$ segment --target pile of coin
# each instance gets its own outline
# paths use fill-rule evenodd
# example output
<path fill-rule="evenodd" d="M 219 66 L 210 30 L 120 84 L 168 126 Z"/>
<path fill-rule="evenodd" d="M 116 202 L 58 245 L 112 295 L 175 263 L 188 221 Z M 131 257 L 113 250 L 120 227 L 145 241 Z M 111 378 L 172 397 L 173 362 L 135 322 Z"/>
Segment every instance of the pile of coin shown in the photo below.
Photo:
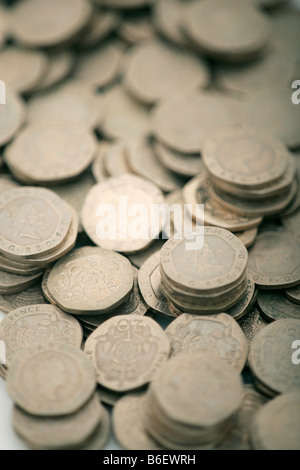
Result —
<path fill-rule="evenodd" d="M 236 236 L 227 230 L 210 227 L 204 227 L 204 236 L 192 235 L 179 240 L 174 237 L 167 241 L 161 249 L 161 260 L 160 264 L 161 280 L 161 289 L 170 302 L 181 311 L 203 314 L 223 312 L 236 304 L 245 293 L 247 286 L 247 264 L 248 254 L 245 247 Z"/>

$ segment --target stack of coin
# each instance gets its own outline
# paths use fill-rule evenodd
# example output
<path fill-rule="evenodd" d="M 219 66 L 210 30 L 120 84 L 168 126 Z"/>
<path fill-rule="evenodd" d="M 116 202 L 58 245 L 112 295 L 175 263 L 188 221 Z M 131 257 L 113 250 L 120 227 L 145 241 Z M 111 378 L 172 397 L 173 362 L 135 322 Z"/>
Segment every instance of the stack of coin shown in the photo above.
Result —
<path fill-rule="evenodd" d="M 150 385 L 147 395 L 145 427 L 149 434 L 162 445 L 170 449 L 210 449 L 227 434 L 232 425 L 234 415 L 241 405 L 243 392 L 241 380 L 238 374 L 231 366 L 210 353 L 200 353 L 192 352 L 188 354 L 183 354 L 173 358 L 160 370 Z"/>
<path fill-rule="evenodd" d="M 243 296 L 247 289 L 247 264 L 248 254 L 246 248 L 238 238 L 227 230 L 210 227 L 204 227 L 204 234 L 191 235 L 182 239 L 170 238 L 161 249 L 161 260 L 160 264 L 161 280 L 161 289 L 170 302 L 178 309 L 189 313 L 206 314 L 224 312 L 238 302 Z"/>
<path fill-rule="evenodd" d="M 15 353 L 10 364 L 7 379 L 7 390 L 16 405 L 13 411 L 13 427 L 31 449 L 66 449 L 79 448 L 83 449 L 97 443 L 95 450 L 105 446 L 109 433 L 109 419 L 104 409 L 100 404 L 95 394 L 95 376 L 93 368 L 84 353 L 77 347 L 53 341 L 44 342 Z M 98 439 L 100 434 L 103 439 Z"/>
<path fill-rule="evenodd" d="M 203 153 L 203 162 L 212 179 L 210 190 L 213 198 L 224 208 L 242 216 L 255 218 L 260 216 L 276 214 L 286 209 L 293 200 L 297 192 L 296 169 L 295 159 L 278 139 L 253 129 L 224 130 L 207 140 Z"/>
<path fill-rule="evenodd" d="M 3 281 L 0 289 L 2 294 L 15 293 L 33 284 L 37 278 L 42 275 L 42 269 L 72 249 L 75 244 L 78 230 L 78 217 L 74 209 L 72 208 L 52 191 L 43 188 L 27 187 L 18 187 L 4 192 L 0 197 L 0 216 L 2 221 L 0 231 L 1 238 L 0 249 L 0 264 Z"/>

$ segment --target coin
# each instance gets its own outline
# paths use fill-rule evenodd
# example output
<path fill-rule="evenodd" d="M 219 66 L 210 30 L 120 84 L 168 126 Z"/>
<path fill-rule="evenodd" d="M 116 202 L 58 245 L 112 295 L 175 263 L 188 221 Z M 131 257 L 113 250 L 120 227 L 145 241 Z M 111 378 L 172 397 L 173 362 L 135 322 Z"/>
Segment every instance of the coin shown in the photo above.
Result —
<path fill-rule="evenodd" d="M 47 185 L 48 184 L 69 180 L 77 176 L 85 170 L 90 164 L 95 156 L 96 148 L 95 141 L 93 135 L 83 128 L 73 123 L 65 122 L 59 122 L 55 123 L 32 124 L 23 130 L 12 144 L 7 149 L 5 155 L 6 162 L 14 174 L 17 172 L 17 178 L 27 182 L 35 182 Z M 25 147 L 27 151 L 25 155 L 24 151 Z"/>
<path fill-rule="evenodd" d="M 109 439 L 111 432 L 111 427 L 110 416 L 107 410 L 103 408 L 103 417 L 99 425 L 95 431 L 81 446 L 81 450 L 99 450 L 103 449 L 106 445 Z"/>
<path fill-rule="evenodd" d="M 258 227 L 254 227 L 254 228 L 247 230 L 243 232 L 236 232 L 235 234 L 245 246 L 247 248 L 248 248 L 253 245 L 254 241 L 255 243 L 256 236 L 258 232 Z"/>
<path fill-rule="evenodd" d="M 268 43 L 270 38 L 271 29 L 267 17 L 253 7 L 247 2 L 242 3 L 238 0 L 230 0 L 225 3 L 219 0 L 204 0 L 206 1 L 193 3 L 186 9 L 184 17 L 184 29 L 187 34 L 199 48 L 202 51 L 212 57 L 232 61 L 243 61 L 257 56 Z"/>
<path fill-rule="evenodd" d="M 1 70 L 1 78 L 9 88 L 18 93 L 27 93 L 31 91 L 43 76 L 46 72 L 48 63 L 46 54 L 41 51 L 32 51 L 11 46 L 9 46 L 0 52 Z M 22 70 L 22 74 L 20 74 L 20 70 Z"/>
<path fill-rule="evenodd" d="M 299 304 L 300 304 L 300 286 L 295 286 L 295 287 L 288 289 L 285 292 L 286 297 L 294 303 Z"/>
<path fill-rule="evenodd" d="M 243 331 L 245 335 L 248 345 L 249 350 L 254 339 L 257 334 L 261 330 L 267 325 L 270 324 L 261 316 L 261 312 L 258 309 L 254 307 L 241 318 L 238 318 L 238 323 Z"/>
<path fill-rule="evenodd" d="M 95 179 L 98 183 L 102 182 L 103 181 L 109 177 L 109 175 L 106 170 L 104 166 L 104 158 L 106 151 L 110 148 L 112 144 L 108 143 L 109 142 L 102 141 L 98 146 L 96 153 L 96 157 L 95 158 L 92 165 L 92 172 Z"/>
<path fill-rule="evenodd" d="M 142 266 L 146 261 L 152 255 L 161 249 L 166 240 L 165 238 L 161 238 L 154 240 L 152 244 L 141 252 L 133 254 L 128 254 L 127 256 L 132 264 L 138 268 L 141 268 Z"/>
<path fill-rule="evenodd" d="M 182 180 L 161 165 L 150 145 L 143 141 L 132 141 L 126 145 L 125 150 L 128 164 L 134 173 L 149 180 L 158 186 L 163 192 L 169 192 L 175 189 L 180 188 L 182 184 Z"/>
<path fill-rule="evenodd" d="M 12 92 L 6 89 L 6 102 L 5 106 L 0 105 L 0 146 L 6 144 L 15 136 L 17 132 L 20 128 L 25 120 L 26 113 L 25 112 L 25 108 L 22 100 L 16 95 Z"/>
<path fill-rule="evenodd" d="M 168 169 L 181 176 L 186 177 L 191 177 L 196 175 L 203 170 L 203 166 L 201 158 L 199 153 L 191 154 L 184 154 L 168 148 L 158 142 L 153 142 L 153 149 L 158 160 Z"/>
<path fill-rule="evenodd" d="M 82 247 L 73 251 L 55 263 L 49 275 L 47 282 L 47 287 L 51 295 L 59 306 L 65 311 L 72 313 L 79 313 L 94 314 L 105 313 L 115 308 L 127 299 L 131 292 L 133 287 L 133 272 L 130 262 L 124 257 L 117 253 L 97 247 Z"/>
<path fill-rule="evenodd" d="M 97 381 L 102 385 L 112 390 L 121 392 L 135 389 L 149 382 L 168 358 L 170 346 L 168 340 L 160 326 L 150 318 L 143 316 L 133 315 L 121 316 L 112 318 L 101 325 L 92 333 L 86 341 L 84 350 L 92 362 L 96 371 Z"/>
<path fill-rule="evenodd" d="M 265 232 L 258 235 L 255 243 L 249 250 L 248 268 L 252 274 L 255 283 L 261 287 L 266 288 L 271 288 L 275 289 L 292 287 L 300 282 L 300 249 L 298 240 L 287 232 Z"/>
<path fill-rule="evenodd" d="M 58 50 L 54 51 L 48 52 L 48 63 L 47 72 L 37 83 L 34 88 L 34 92 L 43 91 L 60 82 L 69 75 L 73 68 L 75 61 L 75 56 L 71 51 L 67 50 Z"/>
<path fill-rule="evenodd" d="M 95 389 L 95 375 L 92 366 L 83 351 L 66 344 L 54 342 L 44 342 L 25 350 L 16 355 L 10 366 L 7 382 L 7 390 L 13 401 L 25 411 L 38 416 L 59 416 L 75 412 L 88 401 Z"/>
<path fill-rule="evenodd" d="M 0 194 L 4 193 L 6 191 L 11 189 L 18 188 L 20 185 L 8 174 L 2 174 L 4 175 L 0 175 Z"/>
<path fill-rule="evenodd" d="M 78 44 L 80 48 L 88 48 L 97 45 L 119 26 L 121 18 L 118 13 L 111 10 L 105 10 L 99 9 L 94 8 L 93 14 L 89 22 L 88 27 L 85 28 L 84 31 L 78 40 Z"/>
<path fill-rule="evenodd" d="M 291 357 L 293 351 L 291 347 L 293 342 L 300 337 L 300 320 L 285 318 L 276 321 L 270 324 L 257 334 L 251 346 L 249 357 L 249 363 L 252 371 L 256 378 L 265 386 L 273 392 L 273 394 L 287 392 L 293 389 L 300 387 L 300 371 L 292 362 Z"/>
<path fill-rule="evenodd" d="M 103 409 L 95 395 L 76 412 L 65 416 L 45 417 L 35 416 L 25 412 L 20 408 L 14 405 L 12 419 L 13 423 L 13 427 L 18 434 L 26 441 L 28 441 L 36 447 L 48 449 L 60 449 L 77 446 L 81 444 L 94 432 L 103 418 Z"/>
<path fill-rule="evenodd" d="M 238 320 L 248 313 L 251 309 L 256 300 L 257 294 L 258 293 L 255 288 L 255 284 L 251 276 L 248 276 L 247 283 L 247 287 L 245 292 L 239 301 L 235 305 L 230 308 L 226 310 L 226 313 L 236 320 Z"/>
<path fill-rule="evenodd" d="M 150 14 L 146 12 L 141 11 L 139 15 L 136 11 L 131 15 L 126 15 L 122 22 L 118 31 L 118 33 L 123 40 L 130 44 L 134 44 L 154 37 L 155 33 L 152 23 Z"/>
<path fill-rule="evenodd" d="M 165 332 L 171 344 L 171 356 L 176 356 L 183 353 L 198 352 L 213 353 L 220 359 L 231 365 L 237 370 L 241 372 L 246 361 L 247 355 L 247 343 L 244 334 L 236 322 L 228 314 L 220 313 L 222 314 L 203 317 L 199 317 L 188 314 L 182 314 L 169 325 Z"/>
<path fill-rule="evenodd" d="M 286 393 L 272 400 L 260 409 L 254 418 L 252 437 L 252 441 L 255 449 L 272 450 L 300 450 L 300 429 L 297 417 L 300 412 L 300 404 L 299 393 L 295 391 L 296 392 Z"/>
<path fill-rule="evenodd" d="M 24 263 L 20 263 L 16 261 L 7 258 L 1 255 L 0 256 L 0 269 L 8 273 L 17 274 L 25 276 L 40 273 L 42 268 L 38 266 L 33 266 L 31 267 L 27 265 L 29 264 Z"/>
<path fill-rule="evenodd" d="M 72 37 L 82 29 L 88 21 L 92 12 L 91 5 L 84 0 L 53 0 L 28 0 L 25 2 L 15 5 L 11 13 L 12 17 L 12 32 L 14 37 L 21 43 L 31 47 L 48 47 L 56 45 L 66 41 Z"/>
<path fill-rule="evenodd" d="M 287 230 L 292 232 L 295 236 L 299 237 L 300 235 L 300 211 L 299 209 L 294 212 L 288 215 L 285 215 L 281 216 L 281 220 L 284 226 Z"/>
<path fill-rule="evenodd" d="M 193 92 L 162 102 L 155 107 L 152 116 L 152 130 L 155 137 L 166 146 L 183 153 L 196 153 L 203 150 L 204 143 L 211 134 L 223 128 L 239 125 L 241 122 L 241 114 L 242 108 L 240 102 L 223 94 L 211 91 L 209 92 Z"/>
<path fill-rule="evenodd" d="M 0 295 L 0 310 L 5 313 L 8 313 L 20 307 L 24 307 L 30 305 L 41 304 L 46 303 L 43 295 L 40 283 L 38 283 L 21 291 L 21 292 L 14 294 L 8 294 Z"/>
<path fill-rule="evenodd" d="M 126 143 L 121 140 L 108 146 L 108 148 L 104 151 L 104 155 L 103 160 L 104 168 L 109 175 L 114 177 L 118 177 L 122 175 L 127 173 L 131 173 L 131 170 L 127 163 L 125 152 Z"/>
<path fill-rule="evenodd" d="M 162 192 L 151 182 L 137 176 L 125 174 L 118 178 L 111 178 L 93 187 L 88 194 L 83 205 L 81 216 L 82 225 L 89 238 L 96 244 L 102 247 L 126 253 L 138 252 L 144 249 L 150 245 L 154 239 L 158 238 L 166 219 L 165 213 L 161 216 L 155 212 L 155 208 L 159 208 L 164 202 L 164 198 Z M 141 200 L 142 202 L 143 220 L 139 218 Z M 105 215 L 109 213 L 109 227 Z M 136 214 L 138 218 L 134 219 L 131 214 Z M 103 229 L 99 230 L 100 225 Z M 138 219 L 138 225 L 135 224 Z"/>
<path fill-rule="evenodd" d="M 199 58 L 187 51 L 183 51 L 177 48 L 155 38 L 143 42 L 130 49 L 126 66 L 124 81 L 124 87 L 137 99 L 147 104 L 152 104 L 158 101 L 172 97 L 179 93 L 197 88 L 205 88 L 210 82 L 208 70 L 206 63 Z"/>
<path fill-rule="evenodd" d="M 144 412 L 146 400 L 145 394 L 135 394 L 126 396 L 120 399 L 115 406 L 113 412 L 113 430 L 117 440 L 123 449 L 132 450 L 159 450 L 163 449 L 147 434 L 144 424 Z"/>
<path fill-rule="evenodd" d="M 283 318 L 293 318 L 300 319 L 300 306 L 286 298 L 283 292 L 279 291 L 274 291 L 260 290 L 258 296 L 257 301 L 262 313 L 269 321 L 276 320 Z"/>
<path fill-rule="evenodd" d="M 0 294 L 15 294 L 21 292 L 22 290 L 31 286 L 43 275 L 41 271 L 35 274 L 27 275 L 22 275 L 9 273 L 4 271 L 0 270 Z"/>
<path fill-rule="evenodd" d="M 53 305 L 41 304 L 20 307 L 8 313 L 0 324 L 0 336 L 6 345 L 6 356 L 7 364 L 10 365 L 17 352 L 25 349 L 29 347 L 49 341 L 61 342 L 75 347 L 80 348 L 82 341 L 82 330 L 78 321 L 71 316 L 66 314 Z"/>
<path fill-rule="evenodd" d="M 158 31 L 161 34 L 172 42 L 179 45 L 189 45 L 188 40 L 182 31 L 182 21 L 184 13 L 185 3 L 181 0 L 162 0 L 153 4 L 153 20 L 155 27 Z"/>
<path fill-rule="evenodd" d="M 150 131 L 149 113 L 147 108 L 134 100 L 125 92 L 121 86 L 117 85 L 104 93 L 104 104 L 106 111 L 104 121 L 100 127 L 100 129 L 109 139 L 128 138 L 133 138 L 142 137 L 148 135 Z"/>
<path fill-rule="evenodd" d="M 43 188 L 38 188 L 28 187 L 24 188 L 20 187 L 6 192 L 0 196 L 0 233 L 1 237 L 0 250 L 5 256 L 19 259 L 41 254 L 46 254 L 59 247 L 63 242 L 68 232 L 71 219 L 71 215 L 68 206 L 56 195 L 53 192 Z"/>
<path fill-rule="evenodd" d="M 160 263 L 160 253 L 159 251 L 148 257 L 142 265 L 139 271 L 138 278 L 139 287 L 144 300 L 149 308 L 154 312 L 162 315 L 168 317 L 173 318 L 177 316 L 171 312 L 167 299 L 161 290 L 160 284 L 161 282 L 160 271 L 159 267 Z"/>

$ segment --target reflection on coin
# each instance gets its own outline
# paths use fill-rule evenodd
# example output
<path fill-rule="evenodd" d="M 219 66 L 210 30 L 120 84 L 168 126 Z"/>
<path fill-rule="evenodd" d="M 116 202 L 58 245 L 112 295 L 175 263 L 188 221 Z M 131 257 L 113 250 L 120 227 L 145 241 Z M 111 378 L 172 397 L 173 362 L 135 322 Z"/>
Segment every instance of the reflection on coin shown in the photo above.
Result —
<path fill-rule="evenodd" d="M 286 232 L 265 232 L 258 235 L 255 243 L 249 250 L 248 268 L 252 274 L 255 283 L 264 288 L 283 288 L 292 287 L 300 282 L 300 249 L 299 242 L 290 234 Z"/>
<path fill-rule="evenodd" d="M 115 308 L 127 299 L 133 287 L 133 272 L 130 262 L 124 257 L 117 253 L 97 247 L 82 247 L 73 251 L 56 262 L 49 275 L 47 282 L 47 287 L 51 295 L 59 306 L 65 311 L 72 313 L 98 314 L 107 312 Z"/>
<path fill-rule="evenodd" d="M 298 286 L 291 288 L 285 291 L 285 294 L 288 299 L 297 304 L 300 304 L 300 287 L 298 284 Z"/>
<path fill-rule="evenodd" d="M 238 319 L 238 323 L 243 331 L 245 335 L 246 339 L 248 343 L 249 350 L 254 339 L 260 330 L 262 330 L 265 326 L 269 324 L 261 315 L 260 311 L 256 308 L 253 308 L 244 316 L 242 318 Z"/>
<path fill-rule="evenodd" d="M 138 395 L 129 395 L 120 399 L 115 406 L 113 412 L 113 429 L 117 440 L 123 449 L 130 450 L 159 450 L 163 449 L 147 434 L 144 424 L 144 414 L 146 399 L 145 393 Z"/>
<path fill-rule="evenodd" d="M 255 449 L 268 450 L 300 450 L 300 430 L 298 417 L 300 413 L 300 401 L 299 392 L 295 391 L 296 392 L 286 393 L 272 400 L 260 409 L 254 419 L 252 434 L 252 440 Z"/>
<path fill-rule="evenodd" d="M 283 318 L 295 318 L 300 320 L 300 306 L 286 298 L 283 292 L 279 291 L 274 291 L 260 290 L 258 296 L 257 301 L 262 313 L 269 321 L 276 320 Z"/>
<path fill-rule="evenodd" d="M 29 288 L 25 289 L 18 293 L 14 294 L 8 294 L 0 295 L 0 310 L 5 313 L 8 313 L 20 307 L 24 307 L 30 305 L 41 304 L 46 303 L 45 299 L 44 299 L 40 283 L 38 283 Z"/>
<path fill-rule="evenodd" d="M 95 368 L 98 383 L 114 391 L 125 391 L 135 389 L 149 382 L 156 373 L 158 368 L 162 366 L 166 361 L 168 357 L 170 347 L 169 342 L 160 326 L 153 320 L 145 316 L 127 315 L 112 318 L 101 325 L 90 335 L 85 344 L 85 352 L 91 360 Z"/>
<path fill-rule="evenodd" d="M 7 390 L 14 402 L 27 412 L 39 416 L 58 416 L 75 412 L 88 401 L 95 389 L 95 376 L 93 368 L 85 354 L 81 350 L 66 344 L 54 342 L 45 342 L 19 352 L 12 361 L 7 379 Z"/>
<path fill-rule="evenodd" d="M 12 139 L 23 123 L 25 119 L 25 109 L 23 103 L 20 98 L 15 95 L 10 91 L 6 90 L 6 102 L 5 106 L 0 106 L 0 147 L 7 143 Z"/>
<path fill-rule="evenodd" d="M 78 321 L 71 316 L 66 314 L 56 307 L 51 305 L 41 304 L 43 305 L 35 305 L 20 307 L 8 313 L 0 324 L 0 338 L 6 343 L 6 355 L 7 363 L 10 364 L 17 352 L 32 346 L 49 341 L 61 342 L 75 347 L 80 348 L 82 340 L 82 330 Z"/>
<path fill-rule="evenodd" d="M 251 369 L 257 379 L 275 394 L 289 391 L 295 388 L 300 388 L 300 369 L 293 364 L 291 357 L 293 351 L 291 347 L 293 342 L 300 338 L 300 320 L 292 319 L 281 319 L 270 324 L 257 334 L 251 346 L 249 357 L 249 361 Z"/>
<path fill-rule="evenodd" d="M 167 327 L 166 333 L 171 345 L 171 356 L 175 356 L 182 353 L 198 352 L 202 352 L 215 354 L 218 358 L 230 364 L 237 370 L 241 372 L 246 361 L 247 355 L 247 343 L 244 334 L 236 322 L 229 315 L 221 313 L 221 314 L 212 316 L 198 317 L 194 315 L 182 314 Z"/>

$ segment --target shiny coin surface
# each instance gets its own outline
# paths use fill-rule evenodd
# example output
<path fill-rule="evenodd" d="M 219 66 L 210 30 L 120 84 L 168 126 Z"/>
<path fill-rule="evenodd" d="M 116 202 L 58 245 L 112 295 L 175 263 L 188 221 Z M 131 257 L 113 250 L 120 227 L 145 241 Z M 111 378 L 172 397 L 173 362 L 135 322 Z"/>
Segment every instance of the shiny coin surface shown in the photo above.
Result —
<path fill-rule="evenodd" d="M 257 334 L 251 346 L 249 357 L 249 363 L 252 371 L 256 378 L 274 394 L 286 392 L 300 388 L 300 370 L 292 362 L 291 357 L 293 352 L 292 343 L 300 337 L 300 319 L 280 319 L 270 324 Z"/>
<path fill-rule="evenodd" d="M 95 389 L 95 374 L 89 360 L 81 350 L 62 343 L 52 342 L 45 342 L 20 352 L 12 361 L 7 379 L 7 391 L 15 403 L 20 406 L 23 410 L 38 416 L 59 416 L 75 412 L 88 401 Z"/>
<path fill-rule="evenodd" d="M 164 332 L 158 324 L 150 318 L 133 315 L 113 317 L 101 325 L 90 335 L 85 344 L 84 350 L 92 362 L 96 372 L 97 380 L 100 384 L 114 391 L 126 391 L 135 389 L 149 382 L 156 373 L 158 368 L 162 366 L 166 361 L 168 357 L 170 348 L 169 342 Z"/>
<path fill-rule="evenodd" d="M 0 146 L 2 146 L 10 141 L 15 135 L 22 125 L 25 119 L 26 115 L 25 108 L 23 102 L 20 98 L 11 91 L 7 90 L 6 93 L 6 102 L 5 106 L 0 105 Z"/>
<path fill-rule="evenodd" d="M 209 353 L 210 352 L 231 365 L 240 372 L 243 368 L 247 357 L 247 343 L 244 334 L 236 322 L 228 314 L 221 314 L 213 316 L 199 317 L 192 315 L 182 314 L 167 327 L 166 333 L 171 345 L 171 356 L 175 356 L 182 353 L 199 352 Z"/>
<path fill-rule="evenodd" d="M 300 248 L 298 240 L 287 232 L 265 232 L 258 235 L 255 243 L 249 250 L 248 268 L 252 274 L 255 283 L 264 288 L 283 288 L 292 287 L 300 282 Z"/>
<path fill-rule="evenodd" d="M 300 320 L 300 305 L 297 304 L 291 301 L 285 296 L 283 292 L 279 291 L 274 291 L 260 290 L 257 299 L 258 304 L 262 312 L 266 317 L 269 321 L 287 318 L 295 318 Z"/>
<path fill-rule="evenodd" d="M 40 283 L 39 283 L 25 289 L 18 293 L 14 294 L 8 294 L 0 295 L 0 310 L 5 313 L 8 313 L 20 307 L 24 307 L 30 305 L 40 304 L 47 303 L 43 295 Z"/>
<path fill-rule="evenodd" d="M 82 330 L 78 321 L 71 316 L 63 312 L 57 307 L 50 305 L 43 304 L 41 305 L 35 305 L 20 307 L 8 313 L 0 324 L 0 337 L 5 342 L 6 346 L 7 363 L 10 364 L 15 355 L 19 351 L 35 345 L 49 341 L 61 342 L 75 347 L 80 348 L 82 340 Z"/>
<path fill-rule="evenodd" d="M 127 299 L 131 292 L 133 287 L 133 272 L 130 262 L 124 257 L 117 253 L 97 247 L 83 247 L 75 250 L 56 262 L 49 275 L 47 282 L 47 287 L 51 295 L 59 306 L 64 310 L 71 313 L 81 313 L 94 314 L 107 312 L 115 308 Z"/>

